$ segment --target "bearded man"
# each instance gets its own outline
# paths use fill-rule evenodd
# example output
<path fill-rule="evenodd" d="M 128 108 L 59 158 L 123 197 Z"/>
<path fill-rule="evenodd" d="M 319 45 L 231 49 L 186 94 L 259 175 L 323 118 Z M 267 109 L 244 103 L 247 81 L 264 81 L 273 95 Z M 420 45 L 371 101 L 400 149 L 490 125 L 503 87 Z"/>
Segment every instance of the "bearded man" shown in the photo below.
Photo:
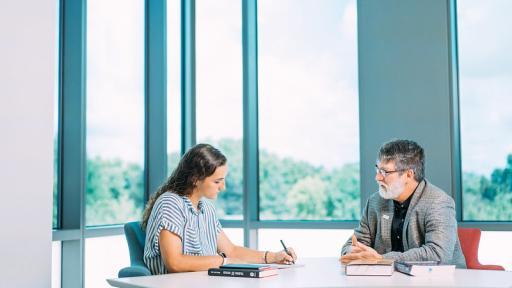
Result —
<path fill-rule="evenodd" d="M 453 199 L 439 188 L 433 185 L 424 178 L 425 154 L 423 148 L 414 141 L 406 140 L 394 140 L 381 145 L 375 167 L 376 174 L 375 179 L 379 187 L 379 191 L 370 196 L 362 213 L 360 222 L 353 235 L 345 244 L 342 249 L 340 260 L 343 264 L 356 259 L 379 259 L 386 258 L 401 261 L 437 261 L 441 264 L 453 264 L 460 268 L 466 268 L 466 263 L 461 248 L 457 233 L 457 223 L 455 215 L 455 205 Z"/>

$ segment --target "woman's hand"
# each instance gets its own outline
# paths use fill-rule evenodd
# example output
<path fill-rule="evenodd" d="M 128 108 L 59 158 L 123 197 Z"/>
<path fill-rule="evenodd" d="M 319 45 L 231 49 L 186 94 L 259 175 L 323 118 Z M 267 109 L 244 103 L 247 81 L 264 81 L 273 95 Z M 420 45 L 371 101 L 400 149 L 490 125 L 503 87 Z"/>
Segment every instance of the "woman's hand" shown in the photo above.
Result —
<path fill-rule="evenodd" d="M 291 256 L 287 254 L 284 250 L 282 250 L 278 252 L 269 252 L 267 256 L 267 261 L 268 263 L 287 264 L 292 264 L 296 261 L 297 257 L 295 252 L 293 248 L 289 247 L 288 246 L 288 251 L 291 255 Z"/>

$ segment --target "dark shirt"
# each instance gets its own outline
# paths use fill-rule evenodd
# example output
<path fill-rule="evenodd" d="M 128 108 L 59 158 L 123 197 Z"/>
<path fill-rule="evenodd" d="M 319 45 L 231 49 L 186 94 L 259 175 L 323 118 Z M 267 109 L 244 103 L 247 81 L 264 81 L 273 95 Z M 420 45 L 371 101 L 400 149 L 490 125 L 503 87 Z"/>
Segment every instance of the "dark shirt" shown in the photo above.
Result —
<path fill-rule="evenodd" d="M 393 216 L 391 232 L 392 251 L 404 252 L 403 241 L 402 242 L 403 230 L 403 226 L 410 202 L 414 193 L 412 193 L 401 205 L 398 201 L 394 201 L 394 216 Z"/>

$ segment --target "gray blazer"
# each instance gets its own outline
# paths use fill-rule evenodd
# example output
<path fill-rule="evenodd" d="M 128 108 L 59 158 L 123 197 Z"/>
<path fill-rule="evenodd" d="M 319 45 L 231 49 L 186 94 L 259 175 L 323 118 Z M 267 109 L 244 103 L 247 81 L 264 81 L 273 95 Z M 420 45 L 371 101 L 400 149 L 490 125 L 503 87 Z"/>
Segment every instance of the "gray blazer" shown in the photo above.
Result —
<path fill-rule="evenodd" d="M 402 239 L 405 252 L 393 252 L 391 242 L 391 227 L 394 214 L 394 207 L 393 200 L 383 199 L 377 192 L 370 196 L 365 207 L 358 226 L 355 230 L 355 235 L 360 242 L 374 249 L 385 258 L 407 261 L 418 261 L 437 260 L 444 264 L 454 264 L 459 268 L 466 268 L 466 263 L 461 248 L 457 232 L 457 222 L 455 216 L 455 207 L 453 199 L 439 188 L 423 180 L 418 186 L 412 197 L 404 222 Z M 351 251 L 351 237 L 342 248 L 342 255 Z"/>

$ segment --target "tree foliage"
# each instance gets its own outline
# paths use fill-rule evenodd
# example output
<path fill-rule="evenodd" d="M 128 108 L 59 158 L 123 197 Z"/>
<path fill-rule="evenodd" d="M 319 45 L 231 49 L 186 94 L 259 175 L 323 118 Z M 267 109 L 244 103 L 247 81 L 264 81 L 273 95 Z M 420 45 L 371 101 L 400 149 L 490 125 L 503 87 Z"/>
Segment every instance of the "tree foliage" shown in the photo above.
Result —
<path fill-rule="evenodd" d="M 338 219 L 347 220 L 360 218 L 360 196 L 359 163 L 350 163 L 331 170 L 287 157 L 282 157 L 264 150 L 259 151 L 259 194 L 260 220 L 321 220 Z M 126 163 L 118 159 L 104 159 L 97 157 L 87 160 L 86 191 L 86 225 L 116 224 L 140 219 L 143 208 L 144 172 L 142 166 L 132 163 Z M 510 221 L 512 217 L 512 154 L 509 154 L 504 168 L 496 168 L 489 177 L 467 172 L 463 172 L 463 188 L 464 220 Z M 229 139 L 223 139 L 216 141 L 206 141 L 219 148 L 228 158 L 229 171 L 226 181 L 226 190 L 219 195 L 216 205 L 219 218 L 227 219 L 241 219 L 243 212 L 243 157 L 241 140 Z M 57 170 L 55 170 L 54 185 L 54 228 L 57 224 Z M 171 153 L 168 158 L 169 168 L 174 168 L 180 159 L 178 153 Z M 55 166 L 58 159 L 55 156 Z"/>
<path fill-rule="evenodd" d="M 463 186 L 464 220 L 510 221 L 512 217 L 512 153 L 507 158 L 507 162 L 504 168 L 495 168 L 489 177 L 467 172 L 463 174 Z"/>

